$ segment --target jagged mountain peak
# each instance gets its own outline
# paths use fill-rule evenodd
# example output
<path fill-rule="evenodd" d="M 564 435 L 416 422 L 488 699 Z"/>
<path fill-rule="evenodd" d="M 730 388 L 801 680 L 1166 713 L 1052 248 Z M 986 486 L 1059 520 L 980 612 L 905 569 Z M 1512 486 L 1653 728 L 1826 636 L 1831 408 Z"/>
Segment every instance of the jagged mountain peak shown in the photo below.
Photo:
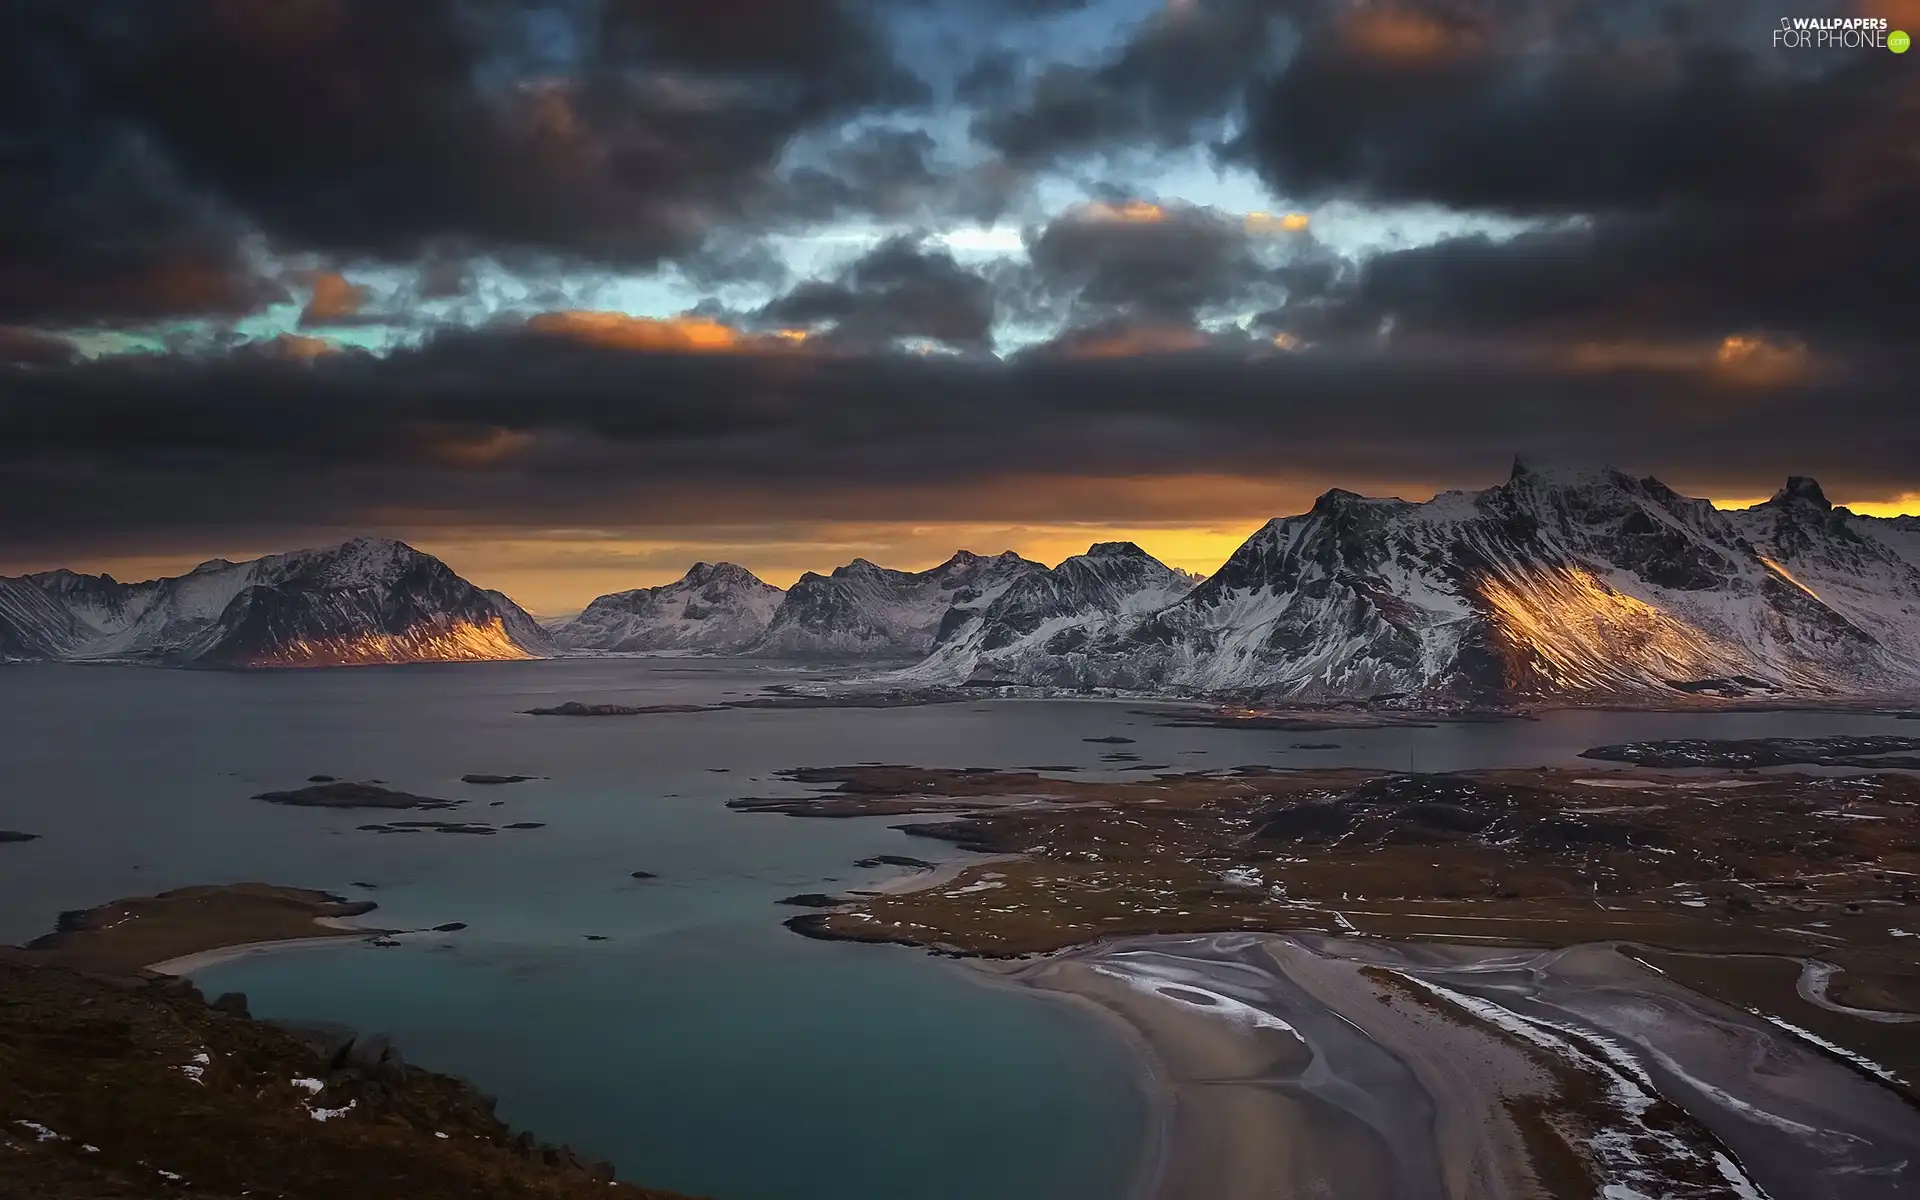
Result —
<path fill-rule="evenodd" d="M 833 570 L 829 578 L 863 577 L 870 578 L 907 574 L 883 567 L 863 557 L 856 557 L 848 563 Z M 807 576 L 819 577 L 810 571 Z"/>
<path fill-rule="evenodd" d="M 710 563 L 701 561 L 693 564 L 682 578 L 682 582 L 697 587 L 704 587 L 716 583 L 725 586 L 768 586 L 747 568 L 725 561 Z"/>
<path fill-rule="evenodd" d="M 1022 569 L 1008 574 L 1001 590 L 950 610 L 940 628 L 932 655 L 906 674 L 925 681 L 951 682 L 1016 672 L 1023 664 L 1061 648 L 1081 645 L 1086 629 L 1121 615 L 1137 616 L 1160 610 L 1190 592 L 1195 579 L 1160 562 L 1132 541 L 1118 541 L 1093 544 L 1085 554 L 1069 557 L 1051 570 L 1017 559 Z"/>
<path fill-rule="evenodd" d="M 1016 565 L 1027 561 L 1015 551 L 1007 550 L 996 554 L 986 555 L 963 549 L 956 552 L 947 560 L 933 570 L 938 571 L 951 571 Z"/>
<path fill-rule="evenodd" d="M 628 653 L 735 653 L 765 632 L 784 593 L 737 564 L 695 562 L 681 579 L 659 586 L 633 589 L 597 597 L 576 617 L 549 627 L 554 644 L 565 650 Z"/>
<path fill-rule="evenodd" d="M 1633 480 L 1633 476 L 1613 465 L 1557 456 L 1532 455 L 1515 453 L 1506 483 L 1529 482 L 1539 485 L 1566 487 L 1604 485 Z"/>
<path fill-rule="evenodd" d="M 64 568 L 57 568 L 51 570 L 33 573 L 23 577 L 51 591 L 64 592 L 93 588 L 112 588 L 122 586 L 118 580 L 109 573 L 89 574 L 77 572 Z"/>
<path fill-rule="evenodd" d="M 1791 504 L 1809 505 L 1826 512 L 1834 507 L 1828 499 L 1817 480 L 1804 476 L 1790 476 L 1783 487 L 1774 494 L 1766 503 L 1770 505 L 1783 506 Z"/>
<path fill-rule="evenodd" d="M 1411 503 L 1395 497 L 1370 497 L 1343 488 L 1331 488 L 1317 497 L 1309 512 L 1319 514 L 1337 514 L 1357 510 L 1402 508 Z"/>
<path fill-rule="evenodd" d="M 1019 578 L 1046 569 L 1009 551 L 990 558 L 963 550 L 936 567 L 918 572 L 893 571 L 859 558 L 825 577 L 809 572 L 787 593 L 765 635 L 749 651 L 766 656 L 834 658 L 852 657 L 903 658 L 927 654 L 961 618 L 988 605 Z"/>

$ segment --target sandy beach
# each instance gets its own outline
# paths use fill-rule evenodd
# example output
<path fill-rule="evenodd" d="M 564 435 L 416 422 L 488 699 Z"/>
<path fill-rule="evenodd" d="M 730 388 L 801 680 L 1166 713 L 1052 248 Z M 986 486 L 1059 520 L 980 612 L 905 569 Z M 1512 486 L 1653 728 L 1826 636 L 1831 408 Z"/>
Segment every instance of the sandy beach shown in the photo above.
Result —
<path fill-rule="evenodd" d="M 185 974 L 234 956 L 278 946 L 309 946 L 322 942 L 395 932 L 353 922 L 376 907 L 371 901 L 351 901 L 328 892 L 255 883 L 175 888 L 152 896 L 131 897 L 61 915 L 57 931 L 31 941 L 22 952 L 40 961 L 108 974 L 136 974 L 144 970 L 173 975 Z"/>
<path fill-rule="evenodd" d="M 951 882 L 967 870 L 1000 862 L 1017 861 L 1020 855 L 976 855 L 963 859 L 939 864 L 929 869 L 912 869 L 867 888 L 849 890 L 849 894 L 901 895 L 928 890 Z"/>
<path fill-rule="evenodd" d="M 1149 938 L 1063 954 L 1009 973 L 1021 983 L 1081 999 L 1118 1018 L 1148 1052 L 1151 1073 L 1163 1096 L 1165 1141 L 1144 1193 L 1160 1200 L 1267 1200 L 1276 1195 L 1338 1195 L 1344 1198 L 1519 1197 L 1529 1193 L 1511 1168 L 1525 1162 L 1517 1132 L 1492 1100 L 1505 1091 L 1545 1090 L 1548 1082 L 1524 1058 L 1416 1006 L 1393 1007 L 1379 1002 L 1351 964 L 1337 964 L 1325 975 L 1349 974 L 1358 988 L 1333 977 L 1318 979 L 1338 1009 L 1306 994 L 1283 994 L 1293 976 L 1220 958 L 1196 971 L 1195 951 L 1265 952 L 1276 939 Z M 1423 1078 L 1393 1056 L 1415 1057 L 1414 1046 L 1428 1047 L 1426 1058 L 1455 1067 Z M 1435 1137 L 1435 1110 L 1474 1115 L 1448 1121 L 1447 1138 Z M 1466 1189 L 1447 1188 L 1442 1164 L 1460 1184 Z"/>
<path fill-rule="evenodd" d="M 249 942 L 211 949 L 147 964 L 144 969 L 153 973 L 174 976 L 186 976 L 228 961 L 257 955 L 314 948 L 322 945 L 337 944 L 356 936 L 374 936 L 383 932 L 376 929 L 359 927 L 340 919 L 323 917 L 314 919 L 314 925 L 332 929 L 338 932 L 305 937 L 291 937 Z"/>
<path fill-rule="evenodd" d="M 1890 1197 L 1904 1195 L 1905 1164 L 1920 1157 L 1920 1111 L 1870 1077 L 1759 1018 L 1707 1001 L 1603 945 L 1544 952 L 1263 935 L 1228 934 L 1127 939 L 986 970 L 999 977 L 1079 1001 L 1122 1023 L 1160 1094 L 1162 1142 L 1141 1182 L 1141 1194 L 1161 1200 L 1269 1200 L 1274 1196 L 1338 1195 L 1343 1200 L 1473 1200 L 1616 1193 L 1698 1197 Z"/>

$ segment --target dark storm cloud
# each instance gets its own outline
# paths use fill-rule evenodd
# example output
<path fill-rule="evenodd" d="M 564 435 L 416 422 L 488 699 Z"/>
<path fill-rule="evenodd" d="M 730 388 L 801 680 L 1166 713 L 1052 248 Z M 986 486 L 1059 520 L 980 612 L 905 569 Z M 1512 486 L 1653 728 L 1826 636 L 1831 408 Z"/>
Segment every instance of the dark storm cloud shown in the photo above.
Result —
<path fill-rule="evenodd" d="M 1034 519 L 1114 516 L 1050 509 L 1032 480 L 1285 473 L 1482 485 L 1516 452 L 1616 462 L 1734 495 L 1766 494 L 1788 473 L 1815 473 L 1842 496 L 1911 492 L 1920 428 L 1913 369 L 1897 359 L 1920 314 L 1918 74 L 1891 54 L 1781 55 L 1748 8 L 1634 1 L 1196 0 L 1157 12 L 1090 67 L 1013 56 L 982 59 L 961 90 L 984 107 L 972 129 L 1006 160 L 977 168 L 888 108 L 928 95 L 887 50 L 874 21 L 945 0 L 619 0 L 593 25 L 584 3 L 495 0 L 22 0 L 0 16 L 0 328 L 252 311 L 287 291 L 253 266 L 251 231 L 308 265 L 419 259 L 420 281 L 378 301 L 497 287 L 524 257 L 639 271 L 665 261 L 702 287 L 755 283 L 780 296 L 744 317 L 715 298 L 697 311 L 720 321 L 821 327 L 805 348 L 701 326 L 735 353 L 665 354 L 670 324 L 616 314 L 551 314 L 550 337 L 501 326 L 443 334 L 384 359 L 297 334 L 234 351 L 232 331 L 175 330 L 178 345 L 227 351 L 77 363 L 67 346 L 0 332 L 0 513 L 0 556 L 252 526 L 290 545 L 310 529 L 417 522 L 533 529 L 765 515 L 968 519 L 990 501 Z M 1236 111 L 1247 119 L 1220 159 L 1255 170 L 1285 200 L 1433 206 L 1526 218 L 1531 231 L 1338 258 L 1322 242 L 1174 200 L 1151 212 L 1124 204 L 1128 155 L 1223 138 Z M 1117 195 L 1032 228 L 1027 259 L 964 265 L 926 241 L 894 240 L 822 278 L 793 284 L 769 237 L 864 213 L 916 228 L 935 218 L 1019 209 L 1037 170 L 1082 155 L 1108 157 Z M 904 337 L 980 352 L 995 345 L 998 326 L 1065 331 L 1007 361 L 884 353 Z M 1075 7 L 1046 0 L 996 0 L 992 20 Z M 334 284 L 328 324 L 357 318 Z M 474 283 L 469 257 L 506 263 Z M 1220 326 L 1258 308 L 1249 332 Z"/>
<path fill-rule="evenodd" d="M 91 83 L 73 60 L 82 35 L 57 7 L 33 2 L 0 8 L 0 322 L 28 320 L 77 324 L 160 317 L 182 312 L 244 313 L 284 296 L 281 288 L 251 271 L 222 212 L 187 188 L 170 162 L 144 136 L 100 112 L 92 102 Z"/>
<path fill-rule="evenodd" d="M 870 128 L 844 135 L 821 153 L 819 162 L 799 166 L 785 176 L 783 192 L 775 201 L 784 217 L 816 221 L 830 219 L 850 210 L 894 217 L 926 211 L 948 180 L 934 163 L 935 139 L 921 129 Z"/>
<path fill-rule="evenodd" d="M 1005 49 L 997 48 L 983 53 L 956 79 L 955 90 L 956 98 L 964 103 L 979 105 L 996 104 L 1004 105 L 1012 99 L 1022 77 L 1022 62 L 1020 57 Z"/>
<path fill-rule="evenodd" d="M 449 243 L 488 253 L 548 252 L 630 265 L 649 264 L 697 245 L 711 227 L 749 206 L 787 142 L 802 130 L 858 111 L 924 100 L 926 87 L 895 61 L 867 6 L 847 0 L 712 0 L 697 5 L 611 0 L 597 7 L 552 0 L 287 0 L 269 5 L 227 0 L 25 0 L 7 8 L 0 88 L 0 230 L 0 315 L 84 316 L 249 310 L 259 299 L 235 257 L 236 237 L 257 227 L 280 249 L 406 260 Z"/>
<path fill-rule="evenodd" d="M 1236 147 L 1294 197 L 1428 202 L 1461 209 L 1535 215 L 1662 211 L 1687 206 L 1772 206 L 1806 200 L 1822 187 L 1857 184 L 1875 132 L 1890 132 L 1900 95 L 1911 95 L 1912 73 L 1889 55 L 1796 59 L 1769 47 L 1766 28 L 1738 23 L 1690 33 L 1683 24 L 1654 39 L 1623 37 L 1572 18 L 1598 9 L 1580 4 L 1550 30 L 1502 19 L 1498 7 L 1414 4 L 1347 9 L 1310 25 L 1287 64 L 1253 97 L 1247 130 Z M 1627 2 L 1607 6 L 1615 17 L 1633 13 L 1682 21 L 1700 7 Z"/>
<path fill-rule="evenodd" d="M 34 330 L 0 326 L 0 365 L 30 366 L 69 365 L 78 358 L 78 350 L 69 339 Z"/>
<path fill-rule="evenodd" d="M 1284 313 L 1267 313 L 1266 326 L 1318 339 L 1394 335 L 1478 339 L 1703 338 L 1755 331 L 1804 338 L 1841 357 L 1881 351 L 1920 314 L 1920 250 L 1905 228 L 1920 204 L 1920 158 L 1912 150 L 1920 80 L 1899 57 L 1883 53 L 1786 53 L 1770 45 L 1777 14 L 1750 3 L 1707 6 L 1663 0 L 1414 0 L 1356 5 L 1310 0 L 1197 0 L 1144 23 L 1100 66 L 1046 66 L 1015 87 L 1012 62 L 985 59 L 975 92 L 989 103 L 974 132 L 1020 162 L 1190 144 L 1238 112 L 1245 127 L 1217 153 L 1256 170 L 1289 201 L 1431 206 L 1544 221 L 1547 227 L 1512 241 L 1474 237 L 1292 272 Z M 1169 280 L 1174 296 L 1143 295 L 1141 315 L 1178 308 L 1198 295 L 1233 296 L 1205 286 L 1203 257 Z"/>
<path fill-rule="evenodd" d="M 1024 174 L 998 161 L 960 166 L 943 156 L 933 135 L 920 128 L 869 126 L 844 130 L 831 140 L 811 146 L 811 160 L 789 169 L 763 194 L 756 216 L 761 224 L 773 226 L 828 222 L 848 215 L 914 223 L 948 223 L 956 219 L 988 223 L 1003 215 L 1021 197 L 1030 181 Z"/>
<path fill-rule="evenodd" d="M 1110 151 L 1143 144 L 1178 146 L 1188 143 L 1198 129 L 1228 114 L 1251 73 L 1269 59 L 1273 49 L 1271 16 L 1259 3 L 1234 0 L 1172 7 L 1151 17 L 1103 63 L 1090 67 L 1058 62 L 1040 68 L 1010 102 L 982 111 L 973 124 L 974 136 L 1016 162 L 1032 165 L 1083 153 Z M 985 83 L 1004 96 L 1009 90 L 1003 67 L 987 65 Z"/>
<path fill-rule="evenodd" d="M 1149 205 L 1135 204 L 1095 204 L 1067 211 L 1028 239 L 1032 271 L 1043 288 L 1084 320 L 1126 315 L 1148 320 L 1191 319 L 1204 310 L 1259 298 L 1276 299 L 1301 277 L 1318 286 L 1332 268 L 1325 251 L 1303 233 L 1250 230 L 1246 218 L 1188 204 Z M 1302 276 L 1298 273 L 1318 261 L 1322 274 Z"/>
<path fill-rule="evenodd" d="M 1399 330 L 1478 337 L 1715 336 L 1753 329 L 1781 330 L 1852 353 L 1910 330 L 1920 308 L 1920 249 L 1904 231 L 1920 205 L 1920 159 L 1911 154 L 1911 120 L 1920 110 L 1920 80 L 1891 54 L 1854 54 L 1810 64 L 1768 54 L 1762 29 L 1749 45 L 1562 41 L 1551 55 L 1524 54 L 1487 33 L 1427 42 L 1408 34 L 1401 53 L 1388 53 L 1361 37 L 1333 36 L 1308 44 L 1258 102 L 1238 150 L 1288 194 L 1430 203 L 1531 216 L 1580 216 L 1574 225 L 1501 242 L 1475 237 L 1384 255 L 1367 262 L 1347 292 L 1330 291 L 1299 315 L 1310 321 L 1370 330 L 1389 317 Z"/>
<path fill-rule="evenodd" d="M 830 341 L 847 345 L 885 348 L 897 339 L 922 338 L 943 342 L 958 349 L 991 350 L 995 308 L 994 288 L 984 278 L 960 266 L 948 252 L 921 248 L 916 238 L 902 237 L 887 241 L 845 269 L 835 279 L 806 281 L 764 307 L 760 319 L 791 327 L 831 323 Z"/>
<path fill-rule="evenodd" d="M 1842 495 L 1908 490 L 1917 427 L 1908 375 L 1760 386 L 1665 370 L 1597 370 L 1545 362 L 1350 353 L 1284 354 L 1229 338 L 1160 345 L 1121 357 L 1028 354 L 1007 362 L 807 352 L 724 355 L 647 354 L 505 331 L 449 334 L 384 360 L 347 351 L 297 363 L 254 355 L 213 360 L 129 359 L 15 372 L 0 382 L 0 509 L 32 518 L 4 523 L 0 551 L 17 558 L 55 546 L 92 546 L 161 529 L 279 528 L 290 543 L 305 529 L 391 522 L 398 513 L 448 525 L 642 524 L 664 512 L 713 521 L 755 510 L 815 516 L 831 501 L 899 517 L 965 519 L 1011 479 L 1209 474 L 1266 477 L 1287 464 L 1311 463 L 1319 477 L 1485 482 L 1514 451 L 1597 460 L 1719 484 L 1727 494 L 1765 494 L 1788 472 L 1817 474 Z M 887 496 L 906 487 L 924 497 L 912 515 L 888 507 Z"/>

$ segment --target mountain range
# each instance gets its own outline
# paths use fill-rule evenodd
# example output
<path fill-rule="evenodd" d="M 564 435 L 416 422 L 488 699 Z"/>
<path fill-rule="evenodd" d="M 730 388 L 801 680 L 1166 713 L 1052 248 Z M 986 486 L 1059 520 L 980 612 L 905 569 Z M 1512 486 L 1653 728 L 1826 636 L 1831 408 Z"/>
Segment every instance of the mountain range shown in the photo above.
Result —
<path fill-rule="evenodd" d="M 1618 471 L 1542 472 L 1517 462 L 1509 481 L 1479 492 L 1447 492 L 1421 504 L 1329 491 L 1305 514 L 1273 520 L 1256 532 L 1205 582 L 1165 607 L 1026 632 L 1015 624 L 983 631 L 977 657 L 922 663 L 924 678 L 1221 695 L 1304 702 L 1363 699 L 1505 703 L 1538 698 L 1670 694 L 1831 696 L 1909 693 L 1920 688 L 1920 519 L 1863 517 L 1830 505 L 1814 481 L 1794 477 L 1771 501 L 1732 513 Z"/>
<path fill-rule="evenodd" d="M 707 654 L 891 662 L 900 685 L 1025 685 L 1302 702 L 1502 703 L 1663 695 L 1815 697 L 1920 692 L 1920 518 L 1868 518 L 1831 505 L 1813 480 L 1795 477 L 1767 503 L 1732 513 L 1617 470 L 1543 470 L 1518 461 L 1505 483 L 1416 503 L 1330 490 L 1307 513 L 1268 521 L 1204 582 L 1159 562 L 1131 543 L 1101 543 L 1051 569 L 1008 552 L 990 558 L 963 551 L 927 572 L 893 571 L 862 559 L 780 590 L 732 563 L 698 564 L 676 583 L 600 596 L 577 617 L 543 628 L 505 596 L 475 588 L 428 554 L 376 537 L 237 564 L 215 559 L 180 577 L 133 584 L 63 571 L 0 579 L 0 659 L 115 659 L 218 666 L 329 665 L 594 653 Z"/>

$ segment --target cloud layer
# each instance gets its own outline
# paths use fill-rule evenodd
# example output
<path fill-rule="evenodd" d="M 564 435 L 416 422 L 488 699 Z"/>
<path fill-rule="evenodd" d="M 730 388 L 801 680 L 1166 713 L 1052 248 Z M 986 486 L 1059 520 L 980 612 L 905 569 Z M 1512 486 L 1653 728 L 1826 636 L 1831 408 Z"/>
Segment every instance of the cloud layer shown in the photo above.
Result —
<path fill-rule="evenodd" d="M 1786 472 L 1817 473 L 1842 497 L 1920 493 L 1920 424 L 1907 345 L 1919 314 L 1920 77 L 1900 55 L 1773 48 L 1770 9 L 1644 0 L 718 0 L 686 5 L 627 0 L 23 0 L 0 50 L 0 510 L 0 566 L 298 540 L 355 528 L 541 531 L 783 528 L 793 522 L 1203 522 L 1256 517 L 1232 507 L 1328 485 L 1426 488 L 1485 483 L 1514 451 L 1613 461 L 1721 495 L 1765 495 Z"/>

